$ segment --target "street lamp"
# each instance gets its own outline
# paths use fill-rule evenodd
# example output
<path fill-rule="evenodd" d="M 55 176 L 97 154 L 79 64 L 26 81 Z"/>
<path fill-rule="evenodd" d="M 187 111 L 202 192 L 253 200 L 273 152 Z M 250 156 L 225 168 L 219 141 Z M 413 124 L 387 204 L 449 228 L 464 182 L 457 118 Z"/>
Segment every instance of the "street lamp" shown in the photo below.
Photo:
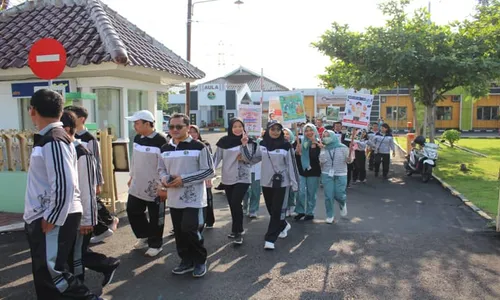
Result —
<path fill-rule="evenodd" d="M 191 60 L 191 30 L 192 18 L 194 10 L 194 5 L 202 3 L 221 1 L 219 0 L 205 0 L 194 2 L 194 4 L 192 0 L 188 0 L 187 24 L 187 55 L 186 57 L 188 62 L 192 61 Z M 186 109 L 185 110 L 187 115 L 190 117 L 190 83 L 186 81 L 186 101 L 185 105 Z M 236 0 L 233 4 L 240 5 L 245 3 L 241 0 Z"/>

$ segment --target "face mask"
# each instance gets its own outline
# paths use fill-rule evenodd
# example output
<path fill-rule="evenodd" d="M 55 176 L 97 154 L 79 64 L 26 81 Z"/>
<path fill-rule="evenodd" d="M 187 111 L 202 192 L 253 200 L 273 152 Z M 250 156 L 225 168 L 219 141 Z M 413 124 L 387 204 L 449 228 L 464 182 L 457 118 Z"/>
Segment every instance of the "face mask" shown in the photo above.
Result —
<path fill-rule="evenodd" d="M 323 137 L 323 144 L 331 144 L 333 141 L 333 137 L 327 136 L 329 137 Z"/>

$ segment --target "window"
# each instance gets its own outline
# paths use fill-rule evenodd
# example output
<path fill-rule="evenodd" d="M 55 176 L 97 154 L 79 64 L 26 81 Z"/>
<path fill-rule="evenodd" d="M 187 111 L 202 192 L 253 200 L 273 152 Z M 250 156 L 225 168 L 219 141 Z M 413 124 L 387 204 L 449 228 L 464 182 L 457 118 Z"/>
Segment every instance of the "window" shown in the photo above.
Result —
<path fill-rule="evenodd" d="M 452 120 L 452 107 L 437 107 L 436 112 L 436 116 L 437 120 L 443 121 L 444 120 Z"/>
<path fill-rule="evenodd" d="M 407 107 L 386 107 L 386 120 L 404 120 L 402 121 L 407 120 Z"/>
<path fill-rule="evenodd" d="M 461 95 L 452 95 L 451 98 L 452 102 L 460 102 L 461 100 Z"/>
<path fill-rule="evenodd" d="M 387 99 L 387 97 L 385 96 L 380 96 L 380 102 L 382 103 L 386 103 Z"/>
<path fill-rule="evenodd" d="M 477 120 L 496 120 L 499 115 L 499 107 L 495 106 L 483 106 L 477 108 Z"/>
<path fill-rule="evenodd" d="M 97 116 L 96 120 L 99 128 L 111 128 L 113 136 L 120 137 L 121 135 L 121 123 L 123 116 L 121 115 L 120 96 L 121 94 L 119 89 L 104 88 L 94 89 L 94 92 L 97 96 Z"/>

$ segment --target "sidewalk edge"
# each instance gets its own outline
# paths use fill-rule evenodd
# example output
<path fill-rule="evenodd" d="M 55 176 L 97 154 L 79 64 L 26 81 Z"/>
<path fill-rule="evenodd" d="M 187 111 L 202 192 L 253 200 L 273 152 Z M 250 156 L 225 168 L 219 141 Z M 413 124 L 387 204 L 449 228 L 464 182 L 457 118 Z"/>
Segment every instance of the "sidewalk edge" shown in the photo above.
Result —
<path fill-rule="evenodd" d="M 435 174 L 432 174 L 433 178 L 439 182 L 444 189 L 448 191 L 451 195 L 460 199 L 463 203 L 464 204 L 470 208 L 476 213 L 483 218 L 495 224 L 496 226 L 496 220 L 475 205 L 462 194 L 459 192 L 449 184 Z M 400 144 L 395 141 L 394 143 L 396 144 L 398 148 L 406 154 L 407 154 L 407 152 Z"/>
<path fill-rule="evenodd" d="M 9 224 L 11 225 L 0 226 L 0 233 L 11 232 L 16 231 L 20 231 L 24 230 L 24 222 L 18 222 L 20 223 Z"/>

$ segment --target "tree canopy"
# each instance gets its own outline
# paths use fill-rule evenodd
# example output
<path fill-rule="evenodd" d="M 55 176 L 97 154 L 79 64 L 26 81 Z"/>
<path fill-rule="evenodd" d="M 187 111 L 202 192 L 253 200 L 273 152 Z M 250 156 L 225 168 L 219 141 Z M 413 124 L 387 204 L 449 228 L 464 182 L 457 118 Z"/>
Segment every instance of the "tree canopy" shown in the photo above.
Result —
<path fill-rule="evenodd" d="M 383 27 L 369 27 L 363 32 L 351 31 L 348 25 L 342 25 L 334 22 L 331 28 L 324 33 L 318 42 L 313 44 L 318 50 L 331 58 L 331 65 L 327 66 L 324 74 L 319 76 L 325 86 L 331 88 L 338 86 L 375 89 L 392 88 L 396 85 L 409 87 L 411 96 L 422 102 L 428 109 L 429 118 L 428 122 L 431 127 L 431 139 L 433 139 L 434 127 L 434 118 L 433 109 L 436 103 L 444 98 L 445 93 L 457 87 L 468 87 L 475 96 L 487 95 L 491 81 L 499 77 L 500 71 L 500 47 L 498 42 L 500 38 L 500 4 L 499 0 L 492 0 L 487 4 L 480 4 L 471 19 L 444 25 L 439 25 L 431 21 L 430 16 L 425 8 L 415 10 L 410 17 L 406 12 L 410 0 L 392 0 L 379 5 L 379 8 L 388 19 Z"/>

